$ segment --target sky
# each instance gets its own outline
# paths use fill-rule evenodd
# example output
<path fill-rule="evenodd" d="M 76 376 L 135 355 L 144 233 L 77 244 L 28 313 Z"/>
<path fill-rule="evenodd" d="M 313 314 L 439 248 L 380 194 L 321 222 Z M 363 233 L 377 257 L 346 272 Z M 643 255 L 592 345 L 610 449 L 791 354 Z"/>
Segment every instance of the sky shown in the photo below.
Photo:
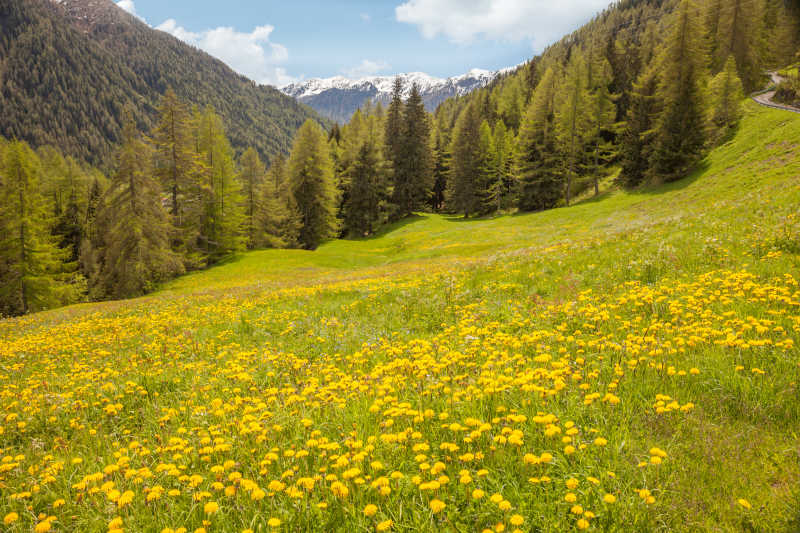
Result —
<path fill-rule="evenodd" d="M 495 70 L 516 65 L 529 59 L 549 44 L 582 25 L 610 4 L 609 0 L 226 0 L 113 0 L 122 8 L 134 14 L 153 27 L 168 32 L 222 60 L 234 69 L 259 83 L 280 86 L 312 78 L 339 76 L 354 78 L 410 72 L 422 72 L 439 77 L 457 76 L 475 68 Z"/>

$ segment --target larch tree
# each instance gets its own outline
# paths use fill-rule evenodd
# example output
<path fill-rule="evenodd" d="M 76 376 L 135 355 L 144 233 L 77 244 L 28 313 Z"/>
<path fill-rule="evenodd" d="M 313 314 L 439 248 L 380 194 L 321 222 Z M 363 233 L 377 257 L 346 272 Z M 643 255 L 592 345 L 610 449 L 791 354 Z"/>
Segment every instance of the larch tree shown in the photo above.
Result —
<path fill-rule="evenodd" d="M 244 232 L 246 236 L 246 245 L 249 250 L 258 246 L 261 240 L 261 230 L 258 219 L 263 209 L 261 190 L 265 184 L 266 169 L 255 148 L 249 147 L 242 155 L 240 159 L 240 181 L 243 188 L 242 192 L 244 208 Z"/>
<path fill-rule="evenodd" d="M 557 75 L 552 66 L 545 71 L 527 109 L 520 130 L 517 148 L 516 166 L 519 179 L 518 208 L 523 211 L 534 211 L 554 207 L 563 194 L 563 178 L 556 150 L 556 140 L 554 118 L 554 102 L 557 86 Z"/>
<path fill-rule="evenodd" d="M 670 181 L 683 177 L 698 160 L 706 141 L 704 89 L 707 63 L 707 56 L 699 14 L 692 0 L 682 0 L 674 16 L 672 30 L 668 36 L 658 62 L 660 73 L 657 96 L 661 102 L 662 109 L 655 125 L 654 144 L 651 159 L 651 173 L 655 178 Z"/>
<path fill-rule="evenodd" d="M 309 118 L 297 133 L 287 165 L 288 176 L 292 198 L 300 217 L 301 225 L 298 236 L 298 240 L 301 246 L 307 249 L 315 249 L 325 240 L 335 236 L 338 229 L 336 214 L 337 200 L 336 188 L 334 182 L 334 172 L 325 134 L 317 123 Z"/>
<path fill-rule="evenodd" d="M 244 249 L 245 237 L 242 228 L 244 221 L 242 205 L 241 187 L 238 178 L 233 157 L 233 150 L 227 137 L 221 119 L 211 107 L 207 107 L 198 117 L 198 147 L 202 162 L 202 169 L 205 181 L 205 210 L 201 230 L 201 236 L 207 256 L 207 260 L 213 263 L 230 254 Z"/>
<path fill-rule="evenodd" d="M 589 116 L 588 112 L 589 94 L 587 87 L 586 64 L 581 53 L 577 49 L 573 52 L 566 70 L 563 83 L 555 98 L 556 134 L 559 150 L 563 154 L 564 160 L 565 183 L 564 194 L 566 205 L 570 204 L 573 184 L 578 177 L 581 158 L 584 152 L 587 130 L 589 126 Z"/>
<path fill-rule="evenodd" d="M 188 106 L 179 99 L 172 89 L 168 89 L 160 101 L 158 123 L 152 133 L 152 142 L 155 148 L 154 155 L 154 173 L 169 198 L 169 213 L 174 229 L 171 245 L 174 250 L 188 256 L 197 254 L 196 246 L 203 210 L 203 195 L 200 181 L 202 177 L 193 134 L 194 120 Z"/>
<path fill-rule="evenodd" d="M 103 209 L 99 216 L 104 222 L 103 249 L 98 283 L 105 297 L 120 298 L 142 295 L 152 290 L 160 283 L 184 271 L 182 259 L 170 249 L 170 224 L 167 212 L 162 205 L 160 184 L 151 174 L 151 151 L 138 132 L 130 112 L 126 111 L 124 121 L 122 143 L 117 156 L 117 168 L 109 188 L 104 196 Z"/>
<path fill-rule="evenodd" d="M 69 254 L 58 248 L 55 238 L 51 233 L 48 205 L 41 192 L 41 170 L 39 158 L 25 142 L 14 141 L 0 147 L 0 315 L 17 315 L 38 311 L 73 301 L 79 296 L 75 286 L 70 285 L 68 278 L 75 265 L 65 264 Z"/>

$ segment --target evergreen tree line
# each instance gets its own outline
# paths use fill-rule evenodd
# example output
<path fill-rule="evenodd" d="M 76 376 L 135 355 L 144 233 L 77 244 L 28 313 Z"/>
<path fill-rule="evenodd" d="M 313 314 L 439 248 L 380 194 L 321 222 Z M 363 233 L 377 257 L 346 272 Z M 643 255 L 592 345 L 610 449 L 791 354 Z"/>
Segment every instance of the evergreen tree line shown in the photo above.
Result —
<path fill-rule="evenodd" d="M 287 161 L 278 155 L 268 171 L 255 148 L 249 148 L 236 159 L 220 118 L 211 107 L 193 111 L 169 89 L 160 102 L 157 126 L 146 136 L 139 132 L 131 110 L 126 111 L 121 144 L 116 151 L 115 171 L 110 178 L 49 146 L 35 151 L 22 141 L 0 141 L 0 316 L 18 315 L 88 299 L 123 298 L 147 293 L 163 282 L 186 271 L 206 267 L 245 249 L 298 246 L 312 248 L 338 231 L 333 168 L 325 132 L 311 119 L 297 132 L 295 148 Z"/>

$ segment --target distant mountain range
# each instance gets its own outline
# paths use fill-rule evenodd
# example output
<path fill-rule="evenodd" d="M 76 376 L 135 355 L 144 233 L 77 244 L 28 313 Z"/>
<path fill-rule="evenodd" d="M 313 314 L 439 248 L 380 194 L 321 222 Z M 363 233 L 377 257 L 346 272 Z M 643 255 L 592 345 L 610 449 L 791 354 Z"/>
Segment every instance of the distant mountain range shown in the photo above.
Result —
<path fill-rule="evenodd" d="M 323 79 L 317 78 L 291 84 L 280 88 L 284 93 L 311 107 L 323 116 L 338 122 L 347 122 L 354 112 L 369 101 L 386 105 L 390 102 L 395 76 L 381 76 L 367 77 L 355 80 L 339 76 Z M 496 71 L 474 69 L 463 75 L 449 78 L 438 78 L 419 72 L 399 74 L 404 83 L 404 93 L 402 97 L 407 98 L 414 83 L 418 85 L 426 107 L 429 111 L 433 111 L 446 99 L 467 94 L 477 89 L 485 87 L 502 75 L 513 72 L 518 66 Z"/>
<path fill-rule="evenodd" d="M 239 151 L 253 145 L 265 160 L 276 154 L 288 152 L 297 129 L 308 118 L 325 121 L 310 109 L 272 87 L 259 85 L 236 73 L 222 62 L 166 33 L 155 30 L 120 8 L 112 0 L 0 0 L 0 136 L 24 140 L 35 146 L 54 145 L 67 154 L 103 167 L 113 164 L 113 148 L 120 138 L 123 110 L 130 106 L 141 130 L 148 131 L 154 125 L 161 96 L 170 86 L 181 99 L 197 107 L 212 105 L 222 117 L 232 144 Z"/>

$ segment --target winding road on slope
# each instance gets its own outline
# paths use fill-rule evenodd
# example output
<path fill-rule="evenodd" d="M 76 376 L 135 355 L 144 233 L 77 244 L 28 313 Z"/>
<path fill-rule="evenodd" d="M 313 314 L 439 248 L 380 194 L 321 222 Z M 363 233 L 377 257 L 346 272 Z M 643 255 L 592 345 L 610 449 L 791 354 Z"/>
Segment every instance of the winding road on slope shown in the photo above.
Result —
<path fill-rule="evenodd" d="M 768 89 L 768 90 L 752 95 L 752 99 L 757 103 L 763 106 L 792 112 L 796 113 L 800 113 L 800 109 L 782 104 L 773 102 L 772 99 L 777 91 L 773 88 Z M 775 72 L 769 72 L 773 86 L 776 86 L 784 80 L 784 78 Z"/>

